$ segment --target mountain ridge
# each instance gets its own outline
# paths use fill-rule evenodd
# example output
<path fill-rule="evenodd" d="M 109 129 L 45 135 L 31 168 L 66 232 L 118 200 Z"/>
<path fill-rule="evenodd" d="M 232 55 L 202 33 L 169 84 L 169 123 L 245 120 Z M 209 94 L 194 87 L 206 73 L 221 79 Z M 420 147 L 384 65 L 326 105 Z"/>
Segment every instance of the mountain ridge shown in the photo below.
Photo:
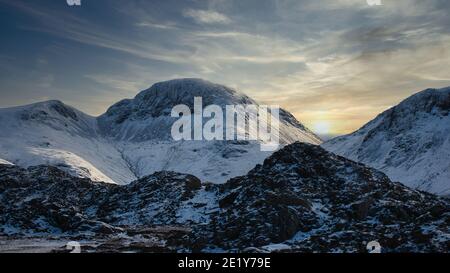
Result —
<path fill-rule="evenodd" d="M 57 100 L 53 100 L 17 107 L 0 109 L 0 124 L 5 130 L 0 131 L 0 158 L 23 167 L 44 164 L 53 165 L 68 171 L 73 175 L 90 178 L 96 181 L 124 184 L 159 170 L 170 170 L 187 173 L 191 172 L 206 181 L 221 183 L 234 176 L 243 174 L 271 154 L 260 151 L 259 142 L 244 141 L 174 142 L 170 136 L 170 127 L 176 119 L 170 116 L 170 109 L 179 103 L 191 105 L 195 95 L 204 96 L 204 103 L 228 104 L 257 103 L 251 98 L 230 88 L 198 79 L 178 79 L 154 84 L 148 89 L 141 92 L 133 99 L 125 99 L 111 106 L 106 113 L 97 117 L 90 116 Z M 280 114 L 280 137 L 282 144 L 288 144 L 299 140 L 320 144 L 320 139 L 298 121 L 289 113 L 282 110 Z M 237 159 L 243 159 L 240 164 Z"/>
<path fill-rule="evenodd" d="M 128 185 L 117 185 L 94 182 L 85 178 L 76 178 L 52 166 L 40 166 L 24 169 L 16 166 L 0 165 L 0 234 L 4 236 L 34 239 L 51 235 L 53 239 L 68 240 L 75 238 L 84 242 L 86 252 L 114 251 L 151 252 L 171 251 L 206 252 L 268 252 L 272 251 L 295 252 L 366 252 L 366 243 L 375 240 L 381 243 L 383 252 L 450 252 L 449 238 L 450 204 L 446 199 L 427 193 L 410 189 L 399 183 L 393 183 L 381 172 L 345 158 L 328 152 L 319 146 L 296 142 L 276 152 L 245 175 L 233 178 L 224 184 L 202 183 L 196 176 L 165 171 L 146 176 Z"/>
<path fill-rule="evenodd" d="M 445 195 L 450 193 L 450 94 L 450 87 L 438 89 L 427 89 L 417 93 L 406 99 L 399 104 L 387 110 L 355 132 L 351 134 L 334 138 L 321 145 L 328 150 L 357 161 L 367 164 L 384 172 L 394 180 L 400 181 L 411 187 Z"/>

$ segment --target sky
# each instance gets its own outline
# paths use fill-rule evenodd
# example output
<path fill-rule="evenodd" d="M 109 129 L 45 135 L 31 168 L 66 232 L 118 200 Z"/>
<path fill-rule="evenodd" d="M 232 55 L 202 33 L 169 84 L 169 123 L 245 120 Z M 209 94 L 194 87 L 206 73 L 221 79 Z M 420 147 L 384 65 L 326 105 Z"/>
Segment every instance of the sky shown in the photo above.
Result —
<path fill-rule="evenodd" d="M 8 107 L 52 99 L 58 99 L 94 116 L 104 113 L 108 106 L 124 98 L 130 98 L 157 82 L 178 78 L 195 77 L 226 85 L 245 93 L 263 104 L 279 105 L 291 112 L 303 123 L 320 135 L 339 135 L 354 131 L 383 111 L 395 105 L 407 97 L 423 89 L 450 86 L 450 0 L 381 0 L 381 5 L 369 5 L 367 0 L 124 0 L 81 0 L 81 6 L 69 6 L 65 0 L 0 0 L 0 107 Z"/>

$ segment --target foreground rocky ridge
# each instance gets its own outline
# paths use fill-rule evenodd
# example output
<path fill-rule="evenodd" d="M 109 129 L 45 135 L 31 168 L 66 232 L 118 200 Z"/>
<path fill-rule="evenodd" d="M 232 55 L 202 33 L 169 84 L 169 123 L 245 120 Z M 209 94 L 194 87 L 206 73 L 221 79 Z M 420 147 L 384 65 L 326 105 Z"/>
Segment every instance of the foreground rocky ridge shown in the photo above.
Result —
<path fill-rule="evenodd" d="M 266 160 L 262 166 L 258 166 L 247 175 L 230 180 L 221 190 L 221 209 L 218 215 L 215 243 L 233 247 L 254 245 L 259 246 L 275 243 L 284 243 L 291 247 L 291 251 L 310 252 L 364 252 L 367 243 L 374 240 L 379 241 L 386 251 L 417 252 L 448 252 L 450 248 L 450 208 L 448 202 L 428 193 L 411 190 L 399 183 L 393 183 L 382 173 L 328 152 L 316 146 L 297 143 L 285 148 Z"/>
<path fill-rule="evenodd" d="M 0 165 L 0 241 L 13 242 L 15 238 L 68 238 L 85 241 L 88 251 L 108 252 L 113 251 L 161 252 L 170 251 L 268 251 L 276 249 L 285 251 L 306 252 L 365 252 L 368 241 L 378 240 L 386 252 L 450 252 L 450 205 L 447 200 L 430 194 L 410 189 L 398 183 L 393 183 L 382 173 L 328 152 L 315 145 L 295 143 L 277 152 L 244 176 L 234 178 L 222 185 L 203 183 L 194 176 L 170 172 L 159 172 L 123 186 L 93 182 L 87 179 L 73 177 L 54 167 L 42 166 L 25 169 L 9 165 Z"/>

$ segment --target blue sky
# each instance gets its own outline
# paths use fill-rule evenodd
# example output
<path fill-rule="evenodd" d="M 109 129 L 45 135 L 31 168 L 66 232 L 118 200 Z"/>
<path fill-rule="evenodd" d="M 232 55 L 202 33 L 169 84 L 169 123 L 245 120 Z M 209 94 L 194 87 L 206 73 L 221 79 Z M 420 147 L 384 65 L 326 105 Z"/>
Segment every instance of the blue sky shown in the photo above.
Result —
<path fill-rule="evenodd" d="M 430 87 L 450 86 L 450 17 L 450 0 L 382 0 L 383 6 L 369 6 L 365 0 L 213 0 L 209 1 L 169 0 L 162 1 L 82 0 L 81 7 L 69 7 L 64 0 L 0 0 L 1 43 L 0 48 L 0 108 L 52 99 L 59 99 L 92 115 L 102 114 L 109 105 L 125 97 L 132 97 L 155 82 L 184 77 L 197 77 L 234 87 L 263 103 L 281 105 L 310 127 L 324 133 L 342 134 L 356 129 L 379 113 L 415 92 Z"/>

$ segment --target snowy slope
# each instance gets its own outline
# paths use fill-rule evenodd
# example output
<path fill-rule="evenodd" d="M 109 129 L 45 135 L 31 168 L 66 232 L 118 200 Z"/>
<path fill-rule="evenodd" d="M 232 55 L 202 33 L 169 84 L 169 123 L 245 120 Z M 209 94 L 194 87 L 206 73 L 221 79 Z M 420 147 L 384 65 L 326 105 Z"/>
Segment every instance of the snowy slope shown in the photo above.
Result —
<path fill-rule="evenodd" d="M 13 165 L 13 164 L 5 160 L 1 159 L 0 160 L 0 164 L 7 165 Z"/>
<path fill-rule="evenodd" d="M 5 109 L 0 109 L 0 122 L 2 129 L 0 133 L 0 157 L 19 166 L 25 167 L 43 164 L 56 166 L 67 171 L 72 174 L 81 177 L 88 177 L 95 181 L 101 181 L 113 183 L 115 181 L 131 181 L 135 178 L 117 150 L 98 134 L 96 119 L 80 112 L 58 101 L 50 101 L 24 106 Z"/>
<path fill-rule="evenodd" d="M 103 181 L 125 184 L 138 178 L 163 170 L 193 174 L 205 181 L 222 183 L 232 177 L 244 174 L 256 165 L 262 162 L 270 153 L 260 151 L 260 143 L 256 141 L 184 141 L 176 142 L 171 138 L 170 131 L 175 118 L 170 117 L 171 109 L 178 104 L 185 104 L 193 109 L 194 97 L 202 96 L 204 105 L 216 104 L 220 106 L 242 104 L 257 104 L 253 100 L 243 94 L 229 88 L 198 79 L 182 79 L 159 83 L 140 93 L 133 99 L 126 99 L 114 105 L 104 114 L 97 118 L 89 116 L 58 101 L 51 101 L 13 108 L 0 109 L 0 126 L 5 129 L 0 132 L 0 158 L 23 167 L 44 164 L 56 166 L 80 177 L 87 177 L 95 181 Z M 281 111 L 280 140 L 283 145 L 298 141 L 319 144 L 321 140 L 285 111 Z M 238 127 L 237 131 L 244 130 Z"/>
<path fill-rule="evenodd" d="M 399 181 L 411 187 L 443 195 L 450 194 L 450 88 L 442 89 L 428 89 L 412 96 L 396 106 L 386 111 L 357 131 L 349 135 L 336 138 L 321 145 L 330 151 L 351 159 L 367 164 L 384 172 L 393 180 Z"/>
<path fill-rule="evenodd" d="M 107 112 L 98 118 L 99 125 L 104 134 L 117 140 L 139 142 L 153 140 L 171 140 L 170 132 L 173 122 L 177 119 L 171 117 L 171 111 L 174 106 L 182 104 L 188 106 L 192 111 L 194 108 L 194 97 L 201 97 L 203 102 L 203 106 L 214 105 L 222 106 L 224 113 L 226 105 L 259 105 L 256 101 L 237 91 L 227 87 L 199 79 L 180 79 L 157 83 L 150 88 L 140 93 L 133 99 L 129 99 L 123 100 L 110 107 Z M 288 112 L 280 110 L 280 143 L 287 144 L 297 141 L 319 144 L 321 140 L 300 123 Z M 241 132 L 246 129 L 237 127 L 237 131 Z"/>
<path fill-rule="evenodd" d="M 198 79 L 180 79 L 155 84 L 151 88 L 140 93 L 133 99 L 124 100 L 114 105 L 103 115 L 99 117 L 99 126 L 106 136 L 117 142 L 118 149 L 123 151 L 124 157 L 133 169 L 136 176 L 141 177 L 156 171 L 165 170 L 192 174 L 204 180 L 218 183 L 222 183 L 233 177 L 244 174 L 256 165 L 261 163 L 270 153 L 260 151 L 260 142 L 254 141 L 189 141 L 173 142 L 170 133 L 172 125 L 176 118 L 172 118 L 170 114 L 173 107 L 180 104 L 186 105 L 194 110 L 194 97 L 202 97 L 204 107 L 213 104 L 221 106 L 224 110 L 226 105 L 258 105 L 255 101 L 245 95 L 227 87 Z M 280 114 L 280 143 L 288 144 L 298 141 L 319 144 L 321 140 L 283 109 Z M 236 130 L 243 133 L 246 129 L 236 126 Z"/>

